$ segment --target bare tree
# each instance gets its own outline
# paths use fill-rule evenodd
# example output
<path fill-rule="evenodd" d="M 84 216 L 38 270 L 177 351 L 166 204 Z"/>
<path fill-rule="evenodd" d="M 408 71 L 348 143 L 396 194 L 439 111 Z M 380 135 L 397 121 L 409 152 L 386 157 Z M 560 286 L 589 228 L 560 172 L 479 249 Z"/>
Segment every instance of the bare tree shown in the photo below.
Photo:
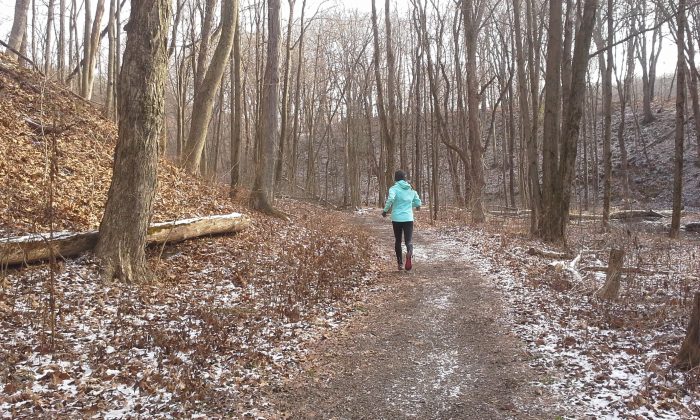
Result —
<path fill-rule="evenodd" d="M 268 29 L 267 56 L 263 81 L 262 111 L 260 128 L 261 132 L 259 138 L 260 143 L 257 148 L 255 175 L 255 179 L 251 196 L 251 207 L 257 210 L 272 214 L 280 214 L 272 207 L 276 143 L 278 139 L 278 115 L 277 111 L 279 79 L 280 10 L 280 0 L 268 0 Z"/>
<path fill-rule="evenodd" d="M 48 11 L 46 21 L 46 30 L 43 59 L 44 57 L 44 73 L 47 74 L 49 73 L 51 65 L 51 58 L 52 56 L 51 51 L 53 30 L 54 18 L 55 0 L 49 0 L 47 6 Z"/>
<path fill-rule="evenodd" d="M 126 27 L 127 41 L 119 86 L 119 138 L 115 153 L 114 172 L 103 217 L 100 226 L 99 237 L 95 252 L 102 262 L 103 278 L 108 281 L 117 278 L 127 282 L 141 281 L 147 278 L 145 255 L 145 241 L 156 185 L 158 139 L 162 129 L 165 100 L 165 86 L 167 67 L 167 51 L 166 38 L 170 21 L 170 0 L 144 0 L 132 3 L 129 22 Z"/>
<path fill-rule="evenodd" d="M 59 0 L 59 10 L 58 14 L 59 22 L 59 28 L 57 44 L 57 66 L 58 76 L 59 80 L 63 81 L 65 74 L 64 75 L 66 61 L 65 61 L 66 29 L 65 24 L 66 14 L 66 0 Z"/>
<path fill-rule="evenodd" d="M 238 0 L 222 0 L 221 9 L 221 36 L 209 66 L 199 88 L 195 88 L 195 95 L 193 109 L 197 110 L 193 114 L 185 150 L 184 165 L 191 173 L 198 173 L 207 135 L 209 122 L 212 115 L 215 97 L 221 83 L 222 77 L 232 48 L 238 12 Z M 203 71 L 200 66 L 199 72 Z"/>
<path fill-rule="evenodd" d="M 28 11 L 30 4 L 30 0 L 15 0 L 14 18 L 8 42 L 8 46 L 16 51 L 20 51 L 22 43 L 26 39 L 25 35 L 27 24 Z M 17 58 L 16 54 L 15 54 L 9 50 L 8 54 Z"/>
<path fill-rule="evenodd" d="M 281 105 L 281 122 L 280 137 L 275 172 L 275 185 L 279 185 L 282 177 L 284 159 L 287 140 L 287 128 L 289 117 L 289 78 L 291 62 L 291 53 L 292 27 L 293 21 L 295 0 L 288 0 L 289 8 L 289 15 L 287 25 L 287 30 L 285 52 L 284 69 Z"/>
<path fill-rule="evenodd" d="M 555 242 L 564 241 L 571 197 L 571 189 L 574 175 L 580 126 L 585 94 L 585 75 L 588 64 L 589 51 L 595 19 L 597 0 L 585 0 L 580 24 L 577 29 L 570 71 L 570 75 L 566 75 L 570 80 L 567 97 L 561 98 L 561 82 L 562 78 L 560 66 L 562 51 L 561 1 L 551 0 L 550 7 L 547 70 L 545 81 L 545 101 L 543 167 L 543 182 L 544 216 L 538 233 L 545 240 Z M 564 103 L 563 118 L 559 114 Z M 560 117 L 563 124 L 559 127 Z"/>
<path fill-rule="evenodd" d="M 84 4 L 85 8 L 84 37 L 84 54 L 81 83 L 81 96 L 91 100 L 94 80 L 94 74 L 98 52 L 99 52 L 100 28 L 101 19 L 104 11 L 105 0 L 98 0 L 96 8 L 94 21 L 92 20 L 91 9 L 91 0 L 86 0 Z"/>
<path fill-rule="evenodd" d="M 384 146 L 382 152 L 386 149 L 386 165 L 384 168 L 384 181 L 380 185 L 380 191 L 393 182 L 394 153 L 393 146 L 393 140 L 389 126 L 386 110 L 383 86 L 380 69 L 381 59 L 378 25 L 377 21 L 376 0 L 372 0 L 372 24 L 374 39 L 374 68 L 377 91 L 377 109 L 379 117 L 381 134 Z"/>
<path fill-rule="evenodd" d="M 678 7 L 676 14 L 677 24 L 676 37 L 678 60 L 677 58 L 676 108 L 675 151 L 674 159 L 675 163 L 673 191 L 673 206 L 670 235 L 673 239 L 679 236 L 682 202 L 683 170 L 685 123 L 686 81 L 685 41 L 686 23 L 686 0 L 679 0 Z"/>
<path fill-rule="evenodd" d="M 240 161 L 242 137 L 241 127 L 243 107 L 243 96 L 241 74 L 241 48 L 240 21 L 237 19 L 235 31 L 233 48 L 231 60 L 230 82 L 231 86 L 231 93 L 230 97 L 231 103 L 231 166 L 230 183 L 232 196 L 240 182 Z"/>
<path fill-rule="evenodd" d="M 481 140 L 481 131 L 479 111 L 479 96 L 477 74 L 477 40 L 486 9 L 485 1 L 481 0 L 462 0 L 463 16 L 465 29 L 466 53 L 468 132 L 470 156 L 470 202 L 472 223 L 482 223 L 485 219 L 483 200 L 483 189 L 485 185 L 483 166 L 483 152 Z"/>

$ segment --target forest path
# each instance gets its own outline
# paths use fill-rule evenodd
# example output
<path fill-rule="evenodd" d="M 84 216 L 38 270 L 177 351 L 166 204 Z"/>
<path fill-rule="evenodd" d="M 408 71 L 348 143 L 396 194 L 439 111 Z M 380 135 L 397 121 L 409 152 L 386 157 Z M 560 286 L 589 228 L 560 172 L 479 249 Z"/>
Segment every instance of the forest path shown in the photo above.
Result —
<path fill-rule="evenodd" d="M 354 217 L 358 223 L 370 231 L 387 262 L 385 272 L 387 288 L 368 303 L 362 316 L 357 316 L 345 329 L 316 345 L 302 373 L 277 393 L 273 400 L 286 418 L 361 419 L 398 419 L 402 418 L 451 419 L 553 418 L 551 399 L 530 383 L 536 378 L 524 361 L 525 355 L 522 343 L 506 330 L 501 320 L 505 317 L 500 292 L 485 282 L 454 245 L 443 242 L 435 232 L 417 227 L 415 234 L 415 269 L 410 273 L 396 271 L 393 254 L 393 237 L 390 221 L 374 214 Z"/>

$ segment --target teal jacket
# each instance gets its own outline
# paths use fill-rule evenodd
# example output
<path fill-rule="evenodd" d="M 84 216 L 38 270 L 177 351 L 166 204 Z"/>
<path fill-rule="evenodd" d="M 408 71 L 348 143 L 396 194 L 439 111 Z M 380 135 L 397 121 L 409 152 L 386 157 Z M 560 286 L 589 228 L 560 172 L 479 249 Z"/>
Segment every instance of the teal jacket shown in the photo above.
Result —
<path fill-rule="evenodd" d="M 392 222 L 406 222 L 413 221 L 413 207 L 420 207 L 422 203 L 416 191 L 412 189 L 411 185 L 404 180 L 402 180 L 397 182 L 390 188 L 384 211 L 388 213 L 392 208 L 391 217 Z"/>

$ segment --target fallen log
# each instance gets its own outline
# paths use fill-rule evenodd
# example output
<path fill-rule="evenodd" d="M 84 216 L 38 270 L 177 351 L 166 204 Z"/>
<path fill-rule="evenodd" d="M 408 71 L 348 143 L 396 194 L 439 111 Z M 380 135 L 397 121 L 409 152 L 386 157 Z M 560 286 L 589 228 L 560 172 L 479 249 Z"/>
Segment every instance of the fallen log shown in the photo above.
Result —
<path fill-rule="evenodd" d="M 684 228 L 686 232 L 689 232 L 700 233 L 700 222 L 692 222 L 684 225 Z"/>
<path fill-rule="evenodd" d="M 664 217 L 664 215 L 658 212 L 651 210 L 627 210 L 623 211 L 618 211 L 610 214 L 610 219 L 625 220 L 656 220 Z"/>
<path fill-rule="evenodd" d="M 514 210 L 492 210 L 487 212 L 492 216 L 507 217 L 523 217 L 531 215 L 531 211 L 526 209 Z M 569 220 L 602 220 L 602 215 L 593 214 L 587 213 L 569 213 Z"/>
<path fill-rule="evenodd" d="M 528 255 L 545 257 L 546 258 L 560 259 L 560 260 L 564 259 L 568 259 L 572 257 L 572 254 L 568 253 L 553 251 L 544 249 L 540 249 L 531 247 L 527 251 Z"/>
<path fill-rule="evenodd" d="M 669 271 L 660 270 L 656 271 L 652 270 L 647 270 L 635 267 L 622 267 L 620 271 L 624 274 L 629 274 L 652 275 L 668 275 L 672 273 Z M 608 272 L 608 266 L 586 266 L 581 268 L 581 271 L 604 272 Z"/>
<path fill-rule="evenodd" d="M 67 258 L 76 256 L 93 249 L 96 244 L 99 234 L 97 230 L 87 232 L 62 232 L 51 234 L 31 234 L 19 237 L 0 239 L 0 265 L 4 266 L 22 264 L 48 260 L 52 252 L 58 258 Z M 147 244 L 160 244 L 177 242 L 202 236 L 238 232 L 250 226 L 250 219 L 238 213 L 200 217 L 150 224 L 147 233 Z"/>

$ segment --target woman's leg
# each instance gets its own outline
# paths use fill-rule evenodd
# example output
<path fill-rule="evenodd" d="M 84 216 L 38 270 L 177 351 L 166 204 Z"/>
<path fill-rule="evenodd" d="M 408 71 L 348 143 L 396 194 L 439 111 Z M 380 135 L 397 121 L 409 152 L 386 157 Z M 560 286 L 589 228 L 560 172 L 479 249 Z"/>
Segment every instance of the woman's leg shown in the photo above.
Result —
<path fill-rule="evenodd" d="M 396 252 L 397 263 L 401 266 L 403 265 L 402 250 L 401 245 L 403 228 L 402 223 L 398 222 L 392 222 L 393 230 L 395 238 L 395 254 Z"/>
<path fill-rule="evenodd" d="M 414 222 L 410 221 L 412 222 L 405 222 L 403 233 L 404 235 L 407 252 L 408 253 L 412 255 L 413 251 L 412 237 L 413 233 L 413 226 Z"/>

